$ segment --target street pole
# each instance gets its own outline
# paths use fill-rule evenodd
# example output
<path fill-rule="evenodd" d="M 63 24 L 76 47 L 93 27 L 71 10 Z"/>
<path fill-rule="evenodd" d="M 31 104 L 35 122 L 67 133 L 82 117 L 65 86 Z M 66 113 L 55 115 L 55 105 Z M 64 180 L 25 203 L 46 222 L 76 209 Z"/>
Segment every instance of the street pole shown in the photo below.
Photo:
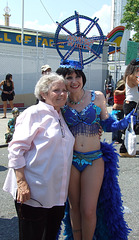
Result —
<path fill-rule="evenodd" d="M 23 62 L 24 64 L 24 58 L 23 60 L 24 54 L 24 48 L 23 50 L 24 42 L 24 0 L 22 0 L 22 26 L 21 41 L 21 90 L 23 90 L 23 64 L 24 66 Z"/>

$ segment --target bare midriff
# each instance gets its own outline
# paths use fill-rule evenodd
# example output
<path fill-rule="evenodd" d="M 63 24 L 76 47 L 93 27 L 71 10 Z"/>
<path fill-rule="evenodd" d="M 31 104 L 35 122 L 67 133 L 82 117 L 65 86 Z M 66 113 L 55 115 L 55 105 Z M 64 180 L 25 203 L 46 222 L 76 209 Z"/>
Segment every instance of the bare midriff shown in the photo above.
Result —
<path fill-rule="evenodd" d="M 81 152 L 88 152 L 98 150 L 100 149 L 100 142 L 99 135 L 88 136 L 84 135 L 77 135 L 75 139 L 74 151 L 75 150 Z"/>

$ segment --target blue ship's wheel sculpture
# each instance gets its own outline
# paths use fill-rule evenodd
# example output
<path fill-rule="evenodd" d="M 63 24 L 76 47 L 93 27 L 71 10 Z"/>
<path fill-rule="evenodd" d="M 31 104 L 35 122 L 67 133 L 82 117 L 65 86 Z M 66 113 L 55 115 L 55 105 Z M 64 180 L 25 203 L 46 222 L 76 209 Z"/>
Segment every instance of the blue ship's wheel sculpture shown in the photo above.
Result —
<path fill-rule="evenodd" d="M 75 15 L 72 16 L 66 19 L 60 23 L 57 22 L 58 26 L 55 33 L 55 46 L 62 60 L 65 60 L 69 58 L 71 54 L 75 51 L 78 51 L 79 55 L 79 60 L 82 66 L 86 65 L 100 57 L 100 55 L 102 52 L 105 37 L 98 23 L 99 18 L 94 17 L 96 18 L 92 19 L 86 16 L 80 15 L 75 11 Z M 68 23 L 70 28 L 72 26 L 69 24 L 75 25 L 75 32 L 72 33 L 68 28 Z M 64 48 L 68 47 L 67 52 L 63 54 L 61 50 L 61 46 Z M 83 60 L 83 55 L 84 51 L 89 52 L 88 56 L 84 59 Z M 66 37 L 63 41 L 63 38 L 61 41 L 60 35 L 64 33 Z M 83 25 L 84 30 L 81 30 L 81 22 Z M 94 31 L 95 29 L 95 33 L 94 35 Z"/>

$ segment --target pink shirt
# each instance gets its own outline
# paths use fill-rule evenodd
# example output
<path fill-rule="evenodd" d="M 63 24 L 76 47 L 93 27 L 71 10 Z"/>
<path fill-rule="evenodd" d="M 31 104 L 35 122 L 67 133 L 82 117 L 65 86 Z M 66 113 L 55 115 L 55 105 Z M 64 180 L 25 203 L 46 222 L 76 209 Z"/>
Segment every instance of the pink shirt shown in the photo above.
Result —
<path fill-rule="evenodd" d="M 39 102 L 38 104 L 30 107 L 23 112 L 17 119 L 13 139 L 10 143 L 8 148 L 9 152 L 9 169 L 5 183 L 3 189 L 11 193 L 15 199 L 16 196 L 17 186 L 14 170 L 25 166 L 25 177 L 29 185 L 31 192 L 31 198 L 38 201 L 30 200 L 26 201 L 26 204 L 37 207 L 41 207 L 39 201 L 43 207 L 49 208 L 58 205 L 64 205 L 67 197 L 70 172 L 72 161 L 74 138 L 67 126 L 63 118 L 62 114 L 57 112 L 54 107 L 43 102 Z M 60 126 L 59 118 L 62 124 Z"/>

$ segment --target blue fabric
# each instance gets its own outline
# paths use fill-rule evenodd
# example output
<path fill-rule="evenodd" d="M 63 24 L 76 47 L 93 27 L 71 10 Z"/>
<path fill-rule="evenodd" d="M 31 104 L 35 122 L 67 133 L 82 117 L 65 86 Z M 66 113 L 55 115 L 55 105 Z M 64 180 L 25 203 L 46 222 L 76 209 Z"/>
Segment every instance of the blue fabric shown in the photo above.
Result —
<path fill-rule="evenodd" d="M 122 204 L 121 193 L 118 181 L 118 155 L 115 148 L 114 149 L 113 144 L 109 144 L 105 142 L 101 143 L 101 150 L 103 153 L 103 159 L 105 163 L 105 166 L 104 177 L 99 197 L 97 209 L 97 221 L 95 233 L 93 240 L 126 240 L 128 239 L 128 235 L 131 230 L 132 229 L 129 229 L 127 224 L 125 220 L 124 219 L 123 206 Z M 72 230 L 71 227 L 69 213 L 69 207 L 68 202 L 67 200 L 65 214 L 64 218 L 62 222 L 62 232 L 64 227 L 64 233 L 62 233 L 60 229 L 57 239 L 60 239 L 60 236 L 64 235 L 66 240 L 73 240 Z"/>
<path fill-rule="evenodd" d="M 98 134 L 98 133 L 100 126 L 100 115 L 101 109 L 97 106 L 93 102 L 95 98 L 95 93 L 93 90 L 91 93 L 91 102 L 80 112 L 72 108 L 67 105 L 66 104 L 62 110 L 62 113 L 64 117 L 67 124 L 68 124 L 69 128 L 74 136 L 75 136 L 80 133 L 80 134 L 87 135 L 91 135 Z"/>
<path fill-rule="evenodd" d="M 63 68 L 72 68 L 76 70 L 82 70 L 84 68 L 82 64 L 80 62 L 73 60 L 64 60 L 62 59 L 60 63 L 60 67 Z"/>
<path fill-rule="evenodd" d="M 81 173 L 88 165 L 92 165 L 94 160 L 98 159 L 98 158 L 102 157 L 102 152 L 99 150 L 95 150 L 97 151 L 86 152 L 88 153 L 83 153 L 76 151 L 73 152 L 73 159 L 72 163 Z"/>
<path fill-rule="evenodd" d="M 115 121 L 115 119 L 111 116 L 109 116 L 109 118 L 105 120 L 101 120 L 101 125 L 104 131 L 108 132 L 112 132 L 118 130 L 122 130 L 126 129 L 128 125 L 131 121 L 131 116 L 132 114 L 133 116 L 134 125 L 136 122 L 136 112 L 134 115 L 133 114 L 134 110 L 134 108 L 126 117 L 119 121 Z"/>
<path fill-rule="evenodd" d="M 117 142 L 122 143 L 122 134 L 121 130 L 117 131 L 112 132 L 112 140 L 113 142 Z M 118 121 L 124 118 L 124 111 L 122 110 L 112 110 L 111 115 L 115 116 L 115 117 Z"/>
<path fill-rule="evenodd" d="M 8 122 L 8 127 L 11 133 L 12 132 L 13 133 L 15 129 L 16 118 L 12 117 L 14 118 L 11 118 Z"/>

